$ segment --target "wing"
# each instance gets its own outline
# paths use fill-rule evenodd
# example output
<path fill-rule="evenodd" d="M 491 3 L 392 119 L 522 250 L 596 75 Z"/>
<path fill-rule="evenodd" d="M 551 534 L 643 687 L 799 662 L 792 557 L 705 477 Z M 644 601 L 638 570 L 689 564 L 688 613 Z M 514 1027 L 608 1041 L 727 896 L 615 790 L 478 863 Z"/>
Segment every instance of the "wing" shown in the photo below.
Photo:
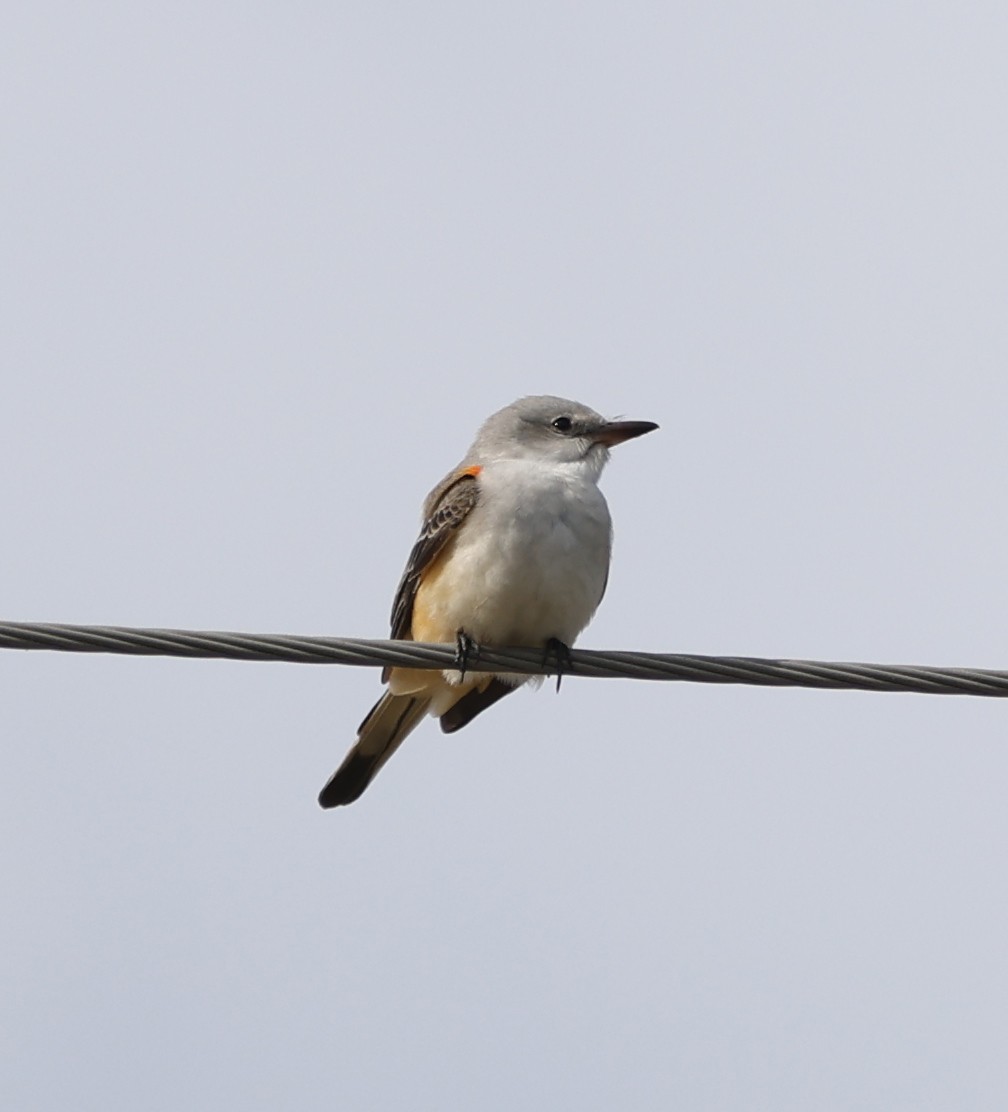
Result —
<path fill-rule="evenodd" d="M 419 536 L 411 552 L 395 596 L 391 617 L 391 638 L 396 639 L 410 639 L 414 599 L 423 573 L 451 539 L 478 501 L 477 467 L 453 474 L 429 496 L 425 506 L 426 516 Z"/>

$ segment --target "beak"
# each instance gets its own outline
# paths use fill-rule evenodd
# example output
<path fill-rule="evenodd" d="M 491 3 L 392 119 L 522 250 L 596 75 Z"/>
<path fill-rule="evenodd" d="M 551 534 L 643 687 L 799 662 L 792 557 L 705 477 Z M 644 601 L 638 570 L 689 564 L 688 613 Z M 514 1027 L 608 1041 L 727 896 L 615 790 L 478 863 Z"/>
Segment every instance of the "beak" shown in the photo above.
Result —
<path fill-rule="evenodd" d="M 645 421 L 610 421 L 602 425 L 591 437 L 594 442 L 610 447 L 640 436 L 655 430 L 659 427 L 656 423 Z"/>

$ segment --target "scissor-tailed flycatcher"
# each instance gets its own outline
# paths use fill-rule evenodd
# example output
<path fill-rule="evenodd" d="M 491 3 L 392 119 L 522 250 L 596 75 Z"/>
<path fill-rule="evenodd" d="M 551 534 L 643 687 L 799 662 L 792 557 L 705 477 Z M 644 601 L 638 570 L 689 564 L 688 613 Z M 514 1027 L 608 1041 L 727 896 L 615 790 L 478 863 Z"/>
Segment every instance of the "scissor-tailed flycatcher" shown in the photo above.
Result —
<path fill-rule="evenodd" d="M 608 576 L 612 528 L 607 504 L 597 485 L 612 446 L 658 428 L 652 421 L 608 421 L 582 404 L 551 396 L 523 398 L 487 418 L 464 460 L 428 495 L 423 508 L 423 523 L 397 590 L 391 616 L 391 638 L 458 644 L 461 657 L 478 645 L 537 647 L 556 652 L 559 660 L 590 620 L 603 596 Z M 321 792 L 318 801 L 325 808 L 353 802 L 426 713 L 439 717 L 443 731 L 454 732 L 530 677 L 512 674 L 474 674 L 393 667 L 382 672 L 388 689 L 360 725 L 356 743 Z"/>

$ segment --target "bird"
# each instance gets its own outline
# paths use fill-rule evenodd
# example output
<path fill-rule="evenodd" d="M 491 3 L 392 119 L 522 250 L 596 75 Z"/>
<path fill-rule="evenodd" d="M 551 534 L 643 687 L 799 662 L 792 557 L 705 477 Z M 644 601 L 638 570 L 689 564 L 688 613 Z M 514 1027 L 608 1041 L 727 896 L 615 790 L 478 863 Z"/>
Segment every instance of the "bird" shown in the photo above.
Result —
<path fill-rule="evenodd" d="M 581 403 L 552 395 L 523 397 L 486 418 L 462 462 L 434 487 L 423 504 L 421 527 L 395 594 L 391 617 L 391 638 L 456 644 L 456 668 L 443 671 L 386 666 L 381 677 L 387 688 L 359 726 L 356 742 L 319 794 L 319 804 L 326 809 L 355 802 L 403 741 L 427 714 L 438 718 L 443 731 L 451 734 L 531 678 L 523 674 L 466 673 L 465 666 L 483 645 L 538 648 L 555 654 L 559 671 L 577 637 L 588 624 L 604 594 L 608 579 L 612 539 L 610 511 L 597 484 L 612 447 L 659 428 L 653 421 L 608 420 Z"/>

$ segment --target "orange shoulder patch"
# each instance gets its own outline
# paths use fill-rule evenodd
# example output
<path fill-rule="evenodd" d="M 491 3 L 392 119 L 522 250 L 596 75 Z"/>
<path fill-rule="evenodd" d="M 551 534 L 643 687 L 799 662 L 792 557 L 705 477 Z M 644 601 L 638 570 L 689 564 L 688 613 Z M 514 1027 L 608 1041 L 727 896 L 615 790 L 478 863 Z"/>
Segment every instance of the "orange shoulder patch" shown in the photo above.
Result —
<path fill-rule="evenodd" d="M 461 470 L 461 475 L 469 475 L 475 477 L 479 475 L 483 468 L 477 464 Z"/>

